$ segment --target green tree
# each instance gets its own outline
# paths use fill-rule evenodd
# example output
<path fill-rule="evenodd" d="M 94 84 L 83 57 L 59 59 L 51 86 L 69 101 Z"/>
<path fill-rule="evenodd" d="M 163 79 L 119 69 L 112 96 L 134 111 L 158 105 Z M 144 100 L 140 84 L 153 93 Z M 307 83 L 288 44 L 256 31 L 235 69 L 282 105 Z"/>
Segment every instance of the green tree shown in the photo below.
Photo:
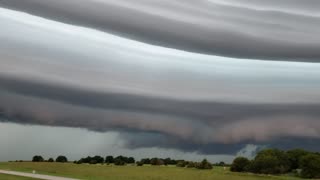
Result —
<path fill-rule="evenodd" d="M 290 163 L 290 170 L 298 169 L 299 168 L 299 164 L 302 157 L 310 153 L 302 149 L 294 149 L 292 150 L 287 151 L 288 158 Z"/>
<path fill-rule="evenodd" d="M 92 160 L 93 159 L 89 156 L 85 158 L 81 158 L 79 161 L 79 163 L 90 163 Z"/>
<path fill-rule="evenodd" d="M 164 165 L 168 165 L 171 164 L 171 159 L 170 158 L 166 158 L 162 161 L 164 161 Z"/>
<path fill-rule="evenodd" d="M 221 161 L 215 165 L 220 166 L 225 166 L 227 164 L 225 162 Z"/>
<path fill-rule="evenodd" d="M 44 160 L 44 158 L 42 157 L 43 156 L 37 155 L 32 158 L 32 162 L 43 162 Z"/>
<path fill-rule="evenodd" d="M 301 172 L 301 176 L 304 178 L 320 178 L 320 155 L 314 154 L 309 154 L 302 157 L 301 158 L 300 162 L 300 166 L 302 170 Z"/>
<path fill-rule="evenodd" d="M 125 161 L 120 158 L 115 158 L 114 164 L 118 166 L 123 166 L 127 163 Z"/>
<path fill-rule="evenodd" d="M 49 158 L 48 161 L 49 162 L 54 162 L 54 159 L 53 158 Z"/>
<path fill-rule="evenodd" d="M 186 166 L 188 168 L 193 168 L 197 167 L 197 163 L 193 162 L 188 162 Z"/>
<path fill-rule="evenodd" d="M 100 164 L 104 163 L 104 158 L 100 156 L 96 155 L 97 156 L 94 156 L 91 160 L 90 164 L 98 164 L 96 163 Z"/>
<path fill-rule="evenodd" d="M 148 158 L 144 158 L 146 159 L 141 159 L 141 162 L 144 164 L 150 164 L 150 161 L 152 161 Z"/>
<path fill-rule="evenodd" d="M 244 172 L 248 170 L 250 163 L 250 162 L 247 158 L 243 157 L 238 157 L 236 158 L 235 158 L 231 166 L 230 170 L 234 172 Z"/>
<path fill-rule="evenodd" d="M 150 160 L 150 164 L 153 165 L 164 165 L 164 161 L 161 159 L 157 158 L 153 158 Z"/>
<path fill-rule="evenodd" d="M 250 171 L 254 173 L 271 174 L 281 174 L 289 172 L 290 168 L 290 163 L 287 154 L 283 151 L 281 151 L 277 149 L 267 149 L 259 152 L 255 158 L 250 165 Z"/>
<path fill-rule="evenodd" d="M 61 155 L 56 158 L 56 162 L 59 162 L 63 163 L 68 162 L 68 159 L 64 156 Z"/>
<path fill-rule="evenodd" d="M 107 156 L 105 160 L 106 163 L 114 163 L 114 157 L 112 156 Z"/>
<path fill-rule="evenodd" d="M 188 163 L 184 160 L 178 160 L 177 164 L 175 165 L 178 167 L 185 167 L 187 164 Z"/>
<path fill-rule="evenodd" d="M 212 169 L 213 167 L 211 163 L 210 163 L 205 159 L 203 160 L 199 163 L 198 164 L 196 168 L 201 169 Z"/>
<path fill-rule="evenodd" d="M 135 159 L 133 157 L 129 157 L 127 163 L 130 164 L 134 164 L 135 163 Z"/>
<path fill-rule="evenodd" d="M 128 163 L 128 157 L 122 156 L 117 156 L 114 160 L 114 164 L 117 165 L 126 165 L 124 164 Z"/>

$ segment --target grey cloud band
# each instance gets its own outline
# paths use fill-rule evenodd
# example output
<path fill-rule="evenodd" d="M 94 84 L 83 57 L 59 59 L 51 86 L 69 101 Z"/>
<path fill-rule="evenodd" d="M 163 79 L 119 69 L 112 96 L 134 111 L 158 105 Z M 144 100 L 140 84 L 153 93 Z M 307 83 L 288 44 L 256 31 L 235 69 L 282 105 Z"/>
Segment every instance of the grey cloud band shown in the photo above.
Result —
<path fill-rule="evenodd" d="M 159 0 L 155 1 L 139 0 L 135 1 L 127 0 L 110 1 L 94 0 L 71 0 L 67 1 L 39 0 L 1 0 L 0 6 L 19 10 L 66 23 L 89 27 L 145 42 L 162 46 L 195 52 L 241 58 L 276 60 L 318 62 L 320 57 L 320 40 L 318 35 L 320 31 L 320 17 L 316 10 L 319 5 L 318 1 L 296 1 L 270 1 L 266 2 L 241 0 L 242 1 L 231 1 L 213 0 L 207 1 L 183 0 L 167 1 Z"/>
<path fill-rule="evenodd" d="M 256 143 L 273 142 L 280 138 L 320 138 L 320 125 L 318 121 L 320 105 L 314 104 L 305 105 L 275 104 L 236 104 L 213 102 L 202 102 L 182 101 L 159 98 L 110 93 L 102 93 L 79 90 L 69 87 L 61 87 L 54 85 L 47 85 L 42 83 L 26 82 L 10 78 L 1 78 L 0 99 L 1 99 L 0 108 L 1 116 L 11 122 L 26 124 L 34 124 L 83 128 L 99 132 L 114 131 L 120 131 L 130 147 L 150 147 L 154 146 L 176 148 L 190 146 L 189 150 L 199 149 L 205 153 L 216 153 L 220 152 L 206 149 L 221 144 L 221 148 L 238 147 L 246 143 Z M 140 137 L 143 133 L 147 134 L 147 139 Z M 153 139 L 157 139 L 158 144 L 153 144 Z M 233 153 L 236 149 L 230 149 Z M 131 135 L 126 136 L 127 132 Z"/>

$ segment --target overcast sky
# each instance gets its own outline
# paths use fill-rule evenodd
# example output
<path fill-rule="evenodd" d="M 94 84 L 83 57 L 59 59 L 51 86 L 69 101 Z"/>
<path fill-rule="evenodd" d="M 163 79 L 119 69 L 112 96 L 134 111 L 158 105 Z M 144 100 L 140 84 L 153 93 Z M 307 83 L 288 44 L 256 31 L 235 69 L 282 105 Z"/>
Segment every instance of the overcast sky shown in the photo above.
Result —
<path fill-rule="evenodd" d="M 27 159 L 35 153 L 51 156 L 66 154 L 75 159 L 88 155 L 124 154 L 141 158 L 142 155 L 192 159 L 199 159 L 206 157 L 214 161 L 224 160 L 229 161 L 237 154 L 241 153 L 250 156 L 257 150 L 264 147 L 278 147 L 283 149 L 301 147 L 311 150 L 320 150 L 318 145 L 320 136 L 320 63 L 320 37 L 320 3 L 316 0 L 271 0 L 264 2 L 252 0 L 137 0 L 133 3 L 129 0 L 71 0 L 67 1 L 41 0 L 1 0 L 0 5 L 0 117 L 0 145 L 6 149 L 0 152 L 0 160 L 19 159 Z M 26 143 L 30 143 L 28 150 L 23 152 Z"/>

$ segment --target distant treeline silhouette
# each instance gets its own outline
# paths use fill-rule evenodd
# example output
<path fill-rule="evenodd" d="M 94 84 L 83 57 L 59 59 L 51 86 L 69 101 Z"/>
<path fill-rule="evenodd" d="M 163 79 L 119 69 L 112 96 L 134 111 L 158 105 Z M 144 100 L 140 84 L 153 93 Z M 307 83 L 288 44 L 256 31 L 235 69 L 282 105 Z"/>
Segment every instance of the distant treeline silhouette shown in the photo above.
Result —
<path fill-rule="evenodd" d="M 169 158 L 164 158 L 166 159 L 154 157 L 155 158 L 146 158 L 139 160 L 141 161 L 134 161 L 136 160 L 132 157 L 120 156 L 115 157 L 111 156 L 107 156 L 106 158 L 97 155 L 92 157 L 90 156 L 86 157 L 74 162 L 73 163 L 77 164 L 81 164 L 85 163 L 86 164 L 112 164 L 118 166 L 123 166 L 129 164 L 136 164 L 137 166 L 150 165 L 158 166 L 165 165 L 175 165 L 178 167 L 196 168 L 199 169 L 212 169 L 213 165 L 208 161 L 205 159 L 200 162 L 196 162 L 183 160 L 177 160 Z M 32 161 L 34 162 L 59 162 L 63 163 L 68 162 L 68 159 L 64 156 L 58 156 L 55 161 L 54 160 L 53 158 L 49 158 L 48 160 L 44 160 L 43 156 L 37 155 L 33 157 Z M 216 164 L 214 165 L 218 166 L 223 166 L 225 165 L 224 161 Z"/>
<path fill-rule="evenodd" d="M 320 153 L 316 152 L 311 152 L 301 149 L 296 149 L 285 151 L 277 149 L 265 149 L 258 152 L 254 159 L 250 160 L 245 157 L 239 157 L 235 158 L 231 165 L 226 164 L 223 162 L 216 163 L 215 166 L 223 166 L 225 167 L 230 166 L 230 170 L 234 172 L 244 172 L 262 174 L 274 174 L 272 175 L 291 174 L 305 178 L 320 178 Z M 144 158 L 137 162 L 133 157 L 119 156 L 115 157 L 111 156 L 104 157 L 96 155 L 98 156 L 82 158 L 78 161 L 74 161 L 75 164 L 80 164 L 84 163 L 89 164 L 109 164 L 119 166 L 123 166 L 129 164 L 138 166 L 149 165 L 157 166 L 166 165 L 174 165 L 178 167 L 205 169 L 212 169 L 214 165 L 205 159 L 200 162 L 196 162 L 183 160 L 177 160 L 169 158 Z M 68 159 L 64 156 L 58 156 L 55 161 L 53 158 L 49 158 L 46 162 L 68 162 Z M 33 157 L 32 162 L 42 162 L 46 160 L 41 156 L 38 155 Z"/>
<path fill-rule="evenodd" d="M 231 171 L 238 172 L 248 172 L 262 174 L 286 174 L 290 173 L 305 178 L 320 178 L 320 154 L 316 152 L 311 152 L 301 149 L 296 149 L 284 151 L 277 149 L 266 149 L 257 153 L 257 154 L 253 160 L 250 160 L 244 157 L 237 157 L 233 162 L 230 168 Z"/>
<path fill-rule="evenodd" d="M 104 160 L 104 158 L 100 156 L 96 156 L 92 157 L 89 156 L 85 158 L 82 158 L 78 161 L 74 161 L 74 163 L 79 164 L 85 163 L 92 164 L 100 164 L 104 163 L 109 164 L 113 164 L 118 166 L 122 166 L 128 164 L 135 164 L 138 166 L 142 166 L 145 164 L 157 166 L 166 165 L 175 165 L 179 167 L 185 167 L 203 169 L 212 169 L 212 164 L 210 163 L 205 159 L 201 162 L 194 162 L 182 160 L 177 160 L 169 158 L 164 158 L 166 159 L 154 157 L 155 158 L 148 158 L 140 159 L 142 160 L 136 162 L 134 158 L 133 157 L 119 156 L 115 157 L 111 156 L 107 156 Z"/>
<path fill-rule="evenodd" d="M 56 158 L 56 160 L 52 159 L 54 158 L 49 158 L 48 160 L 44 160 L 44 158 L 42 156 L 38 155 L 37 155 L 32 158 L 32 162 L 59 162 L 63 163 L 68 162 L 68 159 L 64 156 L 61 155 Z"/>

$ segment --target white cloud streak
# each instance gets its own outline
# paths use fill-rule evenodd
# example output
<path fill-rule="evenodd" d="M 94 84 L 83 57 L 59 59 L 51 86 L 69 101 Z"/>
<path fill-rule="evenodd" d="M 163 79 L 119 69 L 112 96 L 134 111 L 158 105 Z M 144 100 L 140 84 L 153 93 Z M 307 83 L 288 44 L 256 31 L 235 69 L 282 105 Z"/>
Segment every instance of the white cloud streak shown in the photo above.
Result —
<path fill-rule="evenodd" d="M 296 0 L 268 1 L 264 2 L 256 0 L 241 0 L 237 1 L 231 0 L 211 0 L 172 0 L 138 0 L 134 1 L 128 0 L 71 0 L 67 1 L 41 0 L 1 0 L 0 6 L 15 9 L 58 21 L 92 28 L 145 42 L 173 48 L 196 52 L 243 58 L 294 61 L 305 61 L 318 62 L 320 57 L 318 49 L 320 45 L 318 35 L 320 27 L 319 13 L 319 2 L 315 0 L 300 1 Z"/>

